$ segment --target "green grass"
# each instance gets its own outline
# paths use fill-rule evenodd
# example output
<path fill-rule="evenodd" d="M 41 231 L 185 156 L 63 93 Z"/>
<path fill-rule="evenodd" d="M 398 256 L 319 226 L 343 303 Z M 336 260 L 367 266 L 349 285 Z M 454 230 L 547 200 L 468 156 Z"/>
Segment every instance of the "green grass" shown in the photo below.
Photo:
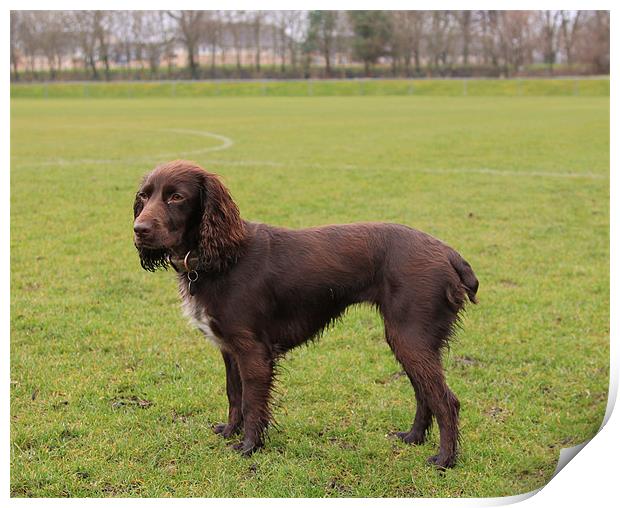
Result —
<path fill-rule="evenodd" d="M 260 96 L 341 96 L 382 95 L 481 96 L 547 96 L 551 95 L 568 96 L 610 96 L 610 79 L 439 79 L 406 80 L 402 79 L 386 80 L 371 80 L 239 81 L 218 81 L 140 82 L 11 84 L 11 98 L 126 98 L 169 97 Z"/>
<path fill-rule="evenodd" d="M 296 98 L 215 98 L 115 100 L 13 100 L 11 115 L 11 494 L 17 496 L 500 496 L 524 493 L 545 484 L 554 471 L 560 450 L 592 437 L 601 423 L 607 399 L 609 356 L 609 99 L 605 97 L 304 97 Z M 415 408 L 412 390 L 384 341 L 380 319 L 369 307 L 355 307 L 317 343 L 294 351 L 283 363 L 276 416 L 280 428 L 272 430 L 265 450 L 247 459 L 238 456 L 209 428 L 226 417 L 224 370 L 218 351 L 182 318 L 173 274 L 142 272 L 132 242 L 132 201 L 140 176 L 158 162 L 176 157 L 189 157 L 223 176 L 246 218 L 291 227 L 379 219 L 412 225 L 445 240 L 471 262 L 480 280 L 480 305 L 468 307 L 461 331 L 444 358 L 449 383 L 462 402 L 462 452 L 456 468 L 441 474 L 424 463 L 439 444 L 436 427 L 428 444 L 416 448 L 391 440 L 386 433 L 409 426 Z M 207 131 L 232 138 L 234 146 L 218 152 L 200 151 L 222 141 L 169 129 Z"/>

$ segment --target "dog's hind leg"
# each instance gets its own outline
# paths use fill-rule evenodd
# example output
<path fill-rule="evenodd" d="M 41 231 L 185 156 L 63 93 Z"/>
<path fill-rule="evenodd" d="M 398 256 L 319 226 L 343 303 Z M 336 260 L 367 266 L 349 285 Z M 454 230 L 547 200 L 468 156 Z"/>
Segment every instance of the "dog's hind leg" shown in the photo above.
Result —
<path fill-rule="evenodd" d="M 429 410 L 435 417 L 439 426 L 440 436 L 440 446 L 438 454 L 429 458 L 429 462 L 441 468 L 446 468 L 454 466 L 456 459 L 458 440 L 458 415 L 460 406 L 457 398 L 448 387 L 445 381 L 441 360 L 440 351 L 434 347 L 435 341 L 428 337 L 421 331 L 405 333 L 401 330 L 390 330 L 387 339 L 397 359 L 405 370 L 415 389 L 418 402 L 422 401 L 422 405 L 418 405 L 414 422 L 411 430 L 401 436 L 406 442 L 422 442 L 430 423 Z"/>
<path fill-rule="evenodd" d="M 408 377 L 415 391 L 416 405 L 416 412 L 410 431 L 396 432 L 396 435 L 405 442 L 409 444 L 422 444 L 426 441 L 427 435 L 432 424 L 432 413 L 429 406 L 424 397 L 424 393 L 413 377 L 408 374 Z"/>

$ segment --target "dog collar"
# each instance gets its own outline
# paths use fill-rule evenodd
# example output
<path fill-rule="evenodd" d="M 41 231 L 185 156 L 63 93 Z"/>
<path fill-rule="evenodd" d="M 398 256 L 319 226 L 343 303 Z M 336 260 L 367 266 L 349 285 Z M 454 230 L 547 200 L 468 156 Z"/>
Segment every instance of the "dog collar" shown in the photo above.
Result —
<path fill-rule="evenodd" d="M 183 258 L 168 256 L 168 260 L 170 264 L 178 273 L 182 273 L 186 275 L 188 283 L 188 291 L 191 296 L 195 295 L 196 286 L 199 276 L 199 265 L 200 261 L 198 256 L 191 256 L 191 249 Z"/>
<path fill-rule="evenodd" d="M 197 255 L 191 256 L 191 250 L 183 257 L 179 257 L 168 255 L 168 261 L 175 271 L 179 273 L 185 273 L 194 272 L 199 270 L 200 259 Z"/>

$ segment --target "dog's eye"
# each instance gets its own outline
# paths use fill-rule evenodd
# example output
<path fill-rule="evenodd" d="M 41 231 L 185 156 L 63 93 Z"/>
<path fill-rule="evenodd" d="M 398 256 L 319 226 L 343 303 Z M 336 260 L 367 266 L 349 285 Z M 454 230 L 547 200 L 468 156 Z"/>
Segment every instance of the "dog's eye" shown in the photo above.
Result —
<path fill-rule="evenodd" d="M 177 202 L 183 200 L 184 198 L 181 194 L 177 193 L 172 193 L 168 199 L 168 202 Z"/>
<path fill-rule="evenodd" d="M 148 197 L 146 193 L 142 192 L 138 192 L 136 197 L 142 200 L 146 200 Z"/>

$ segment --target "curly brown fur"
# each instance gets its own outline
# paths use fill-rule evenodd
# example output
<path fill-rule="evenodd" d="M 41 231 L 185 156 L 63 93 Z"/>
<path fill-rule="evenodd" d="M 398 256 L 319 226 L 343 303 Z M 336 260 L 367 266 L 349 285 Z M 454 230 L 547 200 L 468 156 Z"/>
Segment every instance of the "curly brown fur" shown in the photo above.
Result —
<path fill-rule="evenodd" d="M 237 206 L 217 175 L 205 172 L 203 187 L 201 191 L 201 200 L 203 204 L 203 216 L 200 228 L 199 254 L 203 268 L 209 271 L 222 271 L 235 262 L 240 254 L 241 245 L 245 235 L 245 226 L 240 216 Z"/>

